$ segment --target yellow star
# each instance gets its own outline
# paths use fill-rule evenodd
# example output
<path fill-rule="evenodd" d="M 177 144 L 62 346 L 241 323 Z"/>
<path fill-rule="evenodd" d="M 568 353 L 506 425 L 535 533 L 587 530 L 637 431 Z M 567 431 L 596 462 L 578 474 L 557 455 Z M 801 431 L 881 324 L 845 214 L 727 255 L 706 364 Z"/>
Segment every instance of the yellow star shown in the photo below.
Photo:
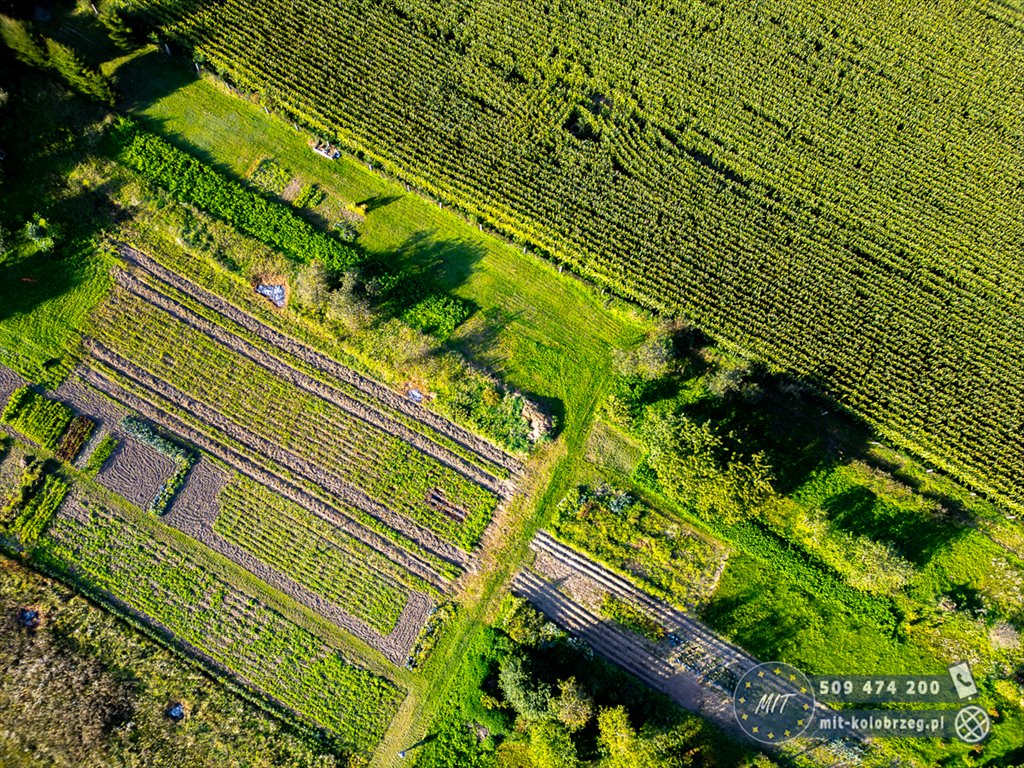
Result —
<path fill-rule="evenodd" d="M 751 681 L 750 683 L 749 681 L 745 683 L 745 688 L 749 689 L 750 687 L 751 689 Z"/>
<path fill-rule="evenodd" d="M 758 672 L 758 677 L 763 678 L 765 674 L 763 670 Z"/>
<path fill-rule="evenodd" d="M 774 674 L 779 675 L 781 674 L 781 669 L 779 668 L 775 668 L 774 670 Z"/>
<path fill-rule="evenodd" d="M 789 676 L 789 680 L 792 681 L 796 681 L 796 675 L 794 674 L 790 674 Z"/>
<path fill-rule="evenodd" d="M 741 714 L 741 719 L 745 720 L 749 719 L 748 715 L 747 714 L 743 714 L 742 716 Z"/>
<path fill-rule="evenodd" d="M 775 735 L 773 732 L 769 732 L 768 737 L 770 739 L 774 739 Z"/>
<path fill-rule="evenodd" d="M 799 726 L 803 726 L 805 721 L 802 719 L 798 719 L 797 721 L 797 725 Z"/>
<path fill-rule="evenodd" d="M 745 697 L 740 697 L 739 700 L 738 700 L 740 704 L 744 704 L 746 701 Z"/>
<path fill-rule="evenodd" d="M 809 709 L 810 708 L 808 704 L 805 703 L 803 706 L 803 708 L 805 711 Z"/>
<path fill-rule="evenodd" d="M 755 734 L 759 732 L 759 728 L 757 726 L 753 726 L 751 730 Z"/>
<path fill-rule="evenodd" d="M 800 689 L 800 693 L 803 694 L 807 693 L 807 688 L 805 687 L 801 687 Z"/>
<path fill-rule="evenodd" d="M 788 730 L 785 730 L 784 732 L 784 736 L 788 738 L 791 734 L 792 733 Z"/>

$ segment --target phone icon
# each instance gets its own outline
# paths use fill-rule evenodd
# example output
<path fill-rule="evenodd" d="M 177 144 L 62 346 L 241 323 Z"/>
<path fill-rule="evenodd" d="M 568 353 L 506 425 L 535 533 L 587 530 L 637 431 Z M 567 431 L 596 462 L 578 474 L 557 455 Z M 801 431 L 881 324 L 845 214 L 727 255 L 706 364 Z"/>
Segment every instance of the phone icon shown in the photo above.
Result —
<path fill-rule="evenodd" d="M 959 699 L 967 699 L 977 694 L 978 690 L 975 682 L 968 662 L 965 661 L 949 666 L 948 671 Z"/>

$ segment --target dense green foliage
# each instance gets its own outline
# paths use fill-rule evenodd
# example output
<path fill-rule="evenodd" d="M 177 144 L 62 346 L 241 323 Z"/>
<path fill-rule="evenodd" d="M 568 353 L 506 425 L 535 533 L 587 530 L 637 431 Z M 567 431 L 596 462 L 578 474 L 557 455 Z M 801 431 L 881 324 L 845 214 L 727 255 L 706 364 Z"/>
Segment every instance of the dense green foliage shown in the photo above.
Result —
<path fill-rule="evenodd" d="M 239 479 L 224 488 L 219 498 L 220 512 L 214 524 L 215 532 L 324 597 L 385 635 L 393 629 L 408 599 L 408 589 L 402 582 L 416 583 L 416 579 L 364 544 L 293 503 L 246 479 Z"/>
<path fill-rule="evenodd" d="M 126 416 L 121 422 L 126 434 L 151 447 L 174 462 L 175 469 L 171 476 L 161 484 L 149 506 L 148 511 L 163 515 L 169 508 L 176 495 L 183 485 L 187 474 L 199 459 L 197 451 L 166 436 L 149 423 L 134 416 Z"/>
<path fill-rule="evenodd" d="M 451 336 L 457 327 L 468 318 L 471 313 L 470 307 L 463 301 L 454 297 L 437 294 L 432 294 L 405 310 L 402 314 L 403 320 L 412 326 L 443 340 Z"/>
<path fill-rule="evenodd" d="M 912 0 L 898 9 L 790 0 L 770 9 L 744 3 L 628 3 L 600 0 L 579 4 L 468 2 L 346 2 L 329 6 L 273 0 L 206 3 L 109 0 L 133 24 L 142 16 L 168 38 L 193 48 L 197 58 L 287 114 L 348 143 L 373 161 L 651 306 L 681 310 L 707 331 L 816 381 L 905 445 L 1017 503 L 1024 501 L 1017 479 L 1024 471 L 1024 444 L 1015 437 L 1024 387 L 1017 260 L 1023 231 L 1016 168 L 1024 32 L 1013 4 Z M 314 17 L 333 33 L 312 36 L 303 20 Z"/>
<path fill-rule="evenodd" d="M 178 199 L 196 205 L 258 240 L 281 250 L 297 261 L 320 261 L 331 271 L 340 272 L 353 266 L 360 258 L 354 250 L 337 239 L 316 229 L 295 214 L 286 204 L 270 200 L 249 188 L 224 176 L 190 155 L 153 134 L 144 131 L 123 120 L 116 129 L 115 137 L 120 147 L 119 157 L 126 165 L 167 190 Z"/>
<path fill-rule="evenodd" d="M 602 598 L 601 613 L 624 628 L 655 642 L 662 640 L 666 633 L 666 629 L 651 616 L 643 610 L 628 602 L 607 592 Z"/>
<path fill-rule="evenodd" d="M 119 443 L 116 437 L 108 433 L 100 441 L 95 447 L 89 456 L 83 468 L 86 473 L 95 474 L 99 472 L 104 466 L 117 447 Z"/>
<path fill-rule="evenodd" d="M 40 68 L 53 68 L 77 92 L 106 104 L 114 104 L 114 94 L 109 82 L 105 76 L 85 63 L 71 47 L 48 37 L 37 39 L 27 22 L 0 15 L 0 37 L 21 62 Z"/>
<path fill-rule="evenodd" d="M 65 405 L 35 392 L 27 385 L 13 392 L 5 407 L 0 419 L 45 447 L 51 449 L 55 449 L 61 436 L 72 420 L 72 411 Z"/>
<path fill-rule="evenodd" d="M 128 359 L 260 436 L 277 440 L 280 446 L 359 487 L 372 497 L 468 550 L 478 541 L 497 502 L 495 495 L 410 445 L 261 366 L 148 303 L 126 293 L 115 293 L 96 315 L 95 336 Z M 462 521 L 431 504 L 429 497 L 436 488 L 450 505 L 466 513 Z"/>
<path fill-rule="evenodd" d="M 604 563 L 652 595 L 686 609 L 700 603 L 707 597 L 709 583 L 724 555 L 721 549 L 663 513 L 627 493 L 604 487 L 594 489 L 580 485 L 559 502 L 551 530 L 557 537 Z"/>
<path fill-rule="evenodd" d="M 0 530 L 9 537 L 17 540 L 22 548 L 30 549 L 45 530 L 70 489 L 67 481 L 57 474 L 58 464 L 52 460 L 43 460 L 26 455 L 24 468 L 17 486 L 5 500 L 0 512 Z"/>
<path fill-rule="evenodd" d="M 91 503 L 81 511 L 88 517 L 84 521 L 61 515 L 53 524 L 45 545 L 51 565 L 66 568 L 90 585 L 117 595 L 129 606 L 153 618 L 174 635 L 311 720 L 329 729 L 349 748 L 364 750 L 376 744 L 403 695 L 388 682 L 349 663 L 339 652 L 250 593 L 229 582 L 187 550 L 145 524 L 146 518 Z"/>
<path fill-rule="evenodd" d="M 19 540 L 23 547 L 28 548 L 33 546 L 46 529 L 69 491 L 69 484 L 52 472 L 44 474 L 42 482 L 22 508 L 18 517 L 9 530 Z"/>
<path fill-rule="evenodd" d="M 729 741 L 698 717 L 689 715 L 614 666 L 594 657 L 587 647 L 566 636 L 523 601 L 510 598 L 496 627 L 479 632 L 459 665 L 457 689 L 435 731 L 411 754 L 420 768 L 558 768 L 581 765 L 633 768 L 633 762 L 616 762 L 614 745 L 629 745 L 635 754 L 648 753 L 657 758 L 656 762 L 645 764 L 662 768 L 689 766 L 712 768 L 745 764 L 745 749 Z"/>
<path fill-rule="evenodd" d="M 5 558 L 0 560 L 0 616 L 15 617 L 22 610 L 37 611 L 38 626 L 30 630 L 15 620 L 0 621 L 0 709 L 4 714 L 5 727 L 0 735 L 0 764 L 12 768 L 44 765 L 104 768 L 114 765 L 160 768 L 171 766 L 224 766 L 228 768 L 335 768 L 344 763 L 308 734 L 301 734 L 202 672 L 194 663 L 175 655 L 107 612 L 89 603 L 63 584 L 41 576 Z M 166 717 L 170 704 L 183 702 L 188 716 L 175 725 Z"/>

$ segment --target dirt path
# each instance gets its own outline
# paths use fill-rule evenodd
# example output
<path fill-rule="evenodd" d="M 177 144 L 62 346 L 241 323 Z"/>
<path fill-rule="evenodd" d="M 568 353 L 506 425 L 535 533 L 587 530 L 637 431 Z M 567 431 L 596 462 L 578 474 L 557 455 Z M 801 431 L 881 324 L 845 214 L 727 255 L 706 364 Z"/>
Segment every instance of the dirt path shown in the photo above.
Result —
<path fill-rule="evenodd" d="M 379 552 L 396 564 L 444 591 L 450 588 L 450 583 L 427 562 L 376 532 L 358 523 L 294 483 L 268 470 L 260 463 L 228 446 L 216 441 L 178 417 L 129 392 L 97 371 L 86 369 L 82 374 L 84 380 L 119 403 L 141 414 L 182 437 L 221 461 L 236 471 L 278 493 Z"/>
<path fill-rule="evenodd" d="M 240 337 L 230 333 L 220 326 L 190 311 L 179 303 L 155 290 L 129 273 L 119 269 L 115 279 L 132 294 L 157 307 L 184 324 L 213 339 L 225 347 L 257 364 L 275 376 L 336 406 L 350 415 L 413 446 L 432 459 L 501 497 L 506 497 L 513 492 L 513 485 L 467 461 L 450 450 L 414 431 L 405 425 L 298 370 Z"/>
<path fill-rule="evenodd" d="M 398 622 L 389 635 L 384 635 L 309 588 L 260 560 L 244 549 L 218 535 L 212 528 L 219 512 L 217 497 L 227 480 L 224 473 L 205 460 L 201 460 L 192 470 L 170 513 L 163 518 L 163 522 L 174 527 L 222 555 L 255 576 L 366 643 L 397 665 L 404 663 L 432 607 L 431 600 L 421 593 L 410 592 Z"/>
<path fill-rule="evenodd" d="M 122 258 L 158 279 L 180 290 L 199 303 L 224 316 L 275 347 L 358 389 L 392 410 L 403 413 L 443 435 L 455 443 L 514 474 L 523 471 L 523 463 L 486 440 L 458 426 L 421 405 L 413 403 L 387 387 L 331 359 L 300 342 L 270 327 L 221 298 L 167 269 L 146 255 L 125 244 L 118 244 L 118 250 Z"/>

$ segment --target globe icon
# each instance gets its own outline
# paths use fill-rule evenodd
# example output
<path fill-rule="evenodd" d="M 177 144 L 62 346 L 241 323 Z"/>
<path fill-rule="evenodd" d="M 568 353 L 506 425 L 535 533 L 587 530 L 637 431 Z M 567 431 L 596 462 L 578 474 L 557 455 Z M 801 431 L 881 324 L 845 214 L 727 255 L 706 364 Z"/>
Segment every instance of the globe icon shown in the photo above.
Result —
<path fill-rule="evenodd" d="M 971 744 L 980 743 L 989 733 L 991 725 L 989 715 L 980 706 L 970 705 L 959 710 L 955 716 L 954 727 L 957 736 L 966 743 Z"/>

